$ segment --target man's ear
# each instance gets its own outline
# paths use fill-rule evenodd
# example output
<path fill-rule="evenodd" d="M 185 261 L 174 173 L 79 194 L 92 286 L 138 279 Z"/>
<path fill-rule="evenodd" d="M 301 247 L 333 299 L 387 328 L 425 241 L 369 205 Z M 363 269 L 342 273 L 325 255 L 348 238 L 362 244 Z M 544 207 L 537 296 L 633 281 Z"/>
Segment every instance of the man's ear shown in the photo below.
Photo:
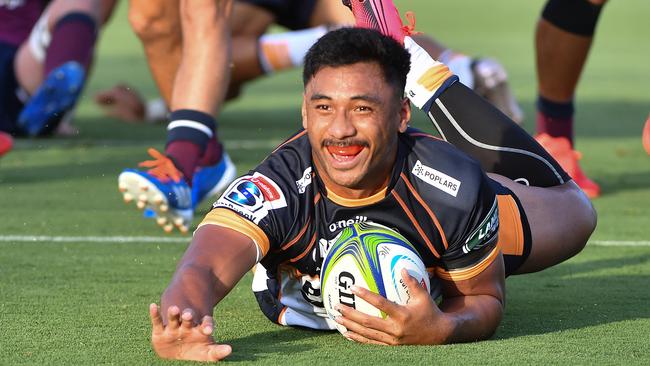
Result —
<path fill-rule="evenodd" d="M 410 121 L 411 115 L 411 106 L 410 102 L 408 98 L 403 98 L 400 103 L 400 112 L 399 110 L 400 117 L 399 132 L 403 133 L 404 132 L 405 132 L 408 127 Z"/>
<path fill-rule="evenodd" d="M 306 107 L 307 109 L 306 102 L 306 96 L 303 92 L 303 99 L 301 108 L 302 124 L 303 128 L 306 129 L 307 129 L 307 114 Z"/>

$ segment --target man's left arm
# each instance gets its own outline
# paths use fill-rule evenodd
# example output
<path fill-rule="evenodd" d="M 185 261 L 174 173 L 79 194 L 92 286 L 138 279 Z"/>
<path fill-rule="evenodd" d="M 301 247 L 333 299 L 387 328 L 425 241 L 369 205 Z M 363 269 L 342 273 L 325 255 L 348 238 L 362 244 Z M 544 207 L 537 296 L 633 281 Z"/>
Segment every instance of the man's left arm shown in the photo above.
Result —
<path fill-rule="evenodd" d="M 477 341 L 489 338 L 495 331 L 501 320 L 505 302 L 504 266 L 502 257 L 495 247 L 496 256 L 492 261 L 481 273 L 470 279 L 457 281 L 443 280 L 443 300 L 439 307 L 427 291 L 404 270 L 402 274 L 412 296 L 408 304 L 399 305 L 363 288 L 353 288 L 354 293 L 387 314 L 385 319 L 367 315 L 349 307 L 340 306 L 341 317 L 337 318 L 337 322 L 349 329 L 345 336 L 358 342 L 391 345 L 418 344 L 445 344 Z"/>

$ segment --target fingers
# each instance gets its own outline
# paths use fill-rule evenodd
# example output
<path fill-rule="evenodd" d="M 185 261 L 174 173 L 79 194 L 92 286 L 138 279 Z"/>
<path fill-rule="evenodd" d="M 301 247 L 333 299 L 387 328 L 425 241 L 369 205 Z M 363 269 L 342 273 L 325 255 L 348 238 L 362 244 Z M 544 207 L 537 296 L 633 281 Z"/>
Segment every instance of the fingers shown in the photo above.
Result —
<path fill-rule="evenodd" d="M 167 310 L 167 327 L 171 329 L 178 329 L 181 323 L 180 315 L 180 311 L 178 307 L 176 306 L 170 306 Z"/>
<path fill-rule="evenodd" d="M 391 327 L 390 322 L 379 318 L 366 315 L 346 306 L 342 306 L 339 311 L 344 315 L 335 319 L 336 322 L 344 326 L 348 331 L 344 335 L 348 338 L 361 343 L 384 344 L 394 344 L 395 338 L 383 331 Z"/>
<path fill-rule="evenodd" d="M 411 300 L 414 300 L 422 296 L 427 296 L 425 297 L 430 298 L 430 294 L 428 293 L 428 289 L 424 288 L 417 279 L 410 275 L 406 269 L 402 268 L 401 272 L 402 278 L 407 287 L 408 290 L 411 295 L 409 300 L 406 304 L 411 303 Z"/>
<path fill-rule="evenodd" d="M 352 286 L 351 291 L 356 295 L 367 302 L 390 316 L 398 312 L 400 306 L 378 294 L 372 292 L 364 288 L 356 286 Z"/>
<path fill-rule="evenodd" d="M 159 310 L 157 304 L 153 303 L 149 305 L 149 313 L 152 325 L 152 331 L 155 333 L 159 333 L 163 331 L 164 329 L 162 318 L 159 312 Z"/>
<path fill-rule="evenodd" d="M 94 98 L 95 102 L 101 105 L 110 105 L 115 103 L 115 92 L 111 89 L 107 90 L 101 91 L 96 94 Z"/>
<path fill-rule="evenodd" d="M 191 328 L 195 326 L 194 317 L 195 319 L 195 314 L 193 310 L 188 308 L 184 310 L 183 311 L 181 317 L 181 327 L 185 329 L 186 330 L 191 330 Z"/>
<path fill-rule="evenodd" d="M 232 349 L 231 346 L 227 345 L 218 345 L 217 344 L 209 346 L 208 353 L 208 360 L 211 361 L 218 361 L 223 359 L 228 356 L 232 353 Z"/>
<path fill-rule="evenodd" d="M 204 316 L 204 317 L 201 324 L 201 330 L 204 335 L 208 335 L 208 336 L 212 334 L 214 329 L 214 321 L 212 317 L 210 316 Z"/>

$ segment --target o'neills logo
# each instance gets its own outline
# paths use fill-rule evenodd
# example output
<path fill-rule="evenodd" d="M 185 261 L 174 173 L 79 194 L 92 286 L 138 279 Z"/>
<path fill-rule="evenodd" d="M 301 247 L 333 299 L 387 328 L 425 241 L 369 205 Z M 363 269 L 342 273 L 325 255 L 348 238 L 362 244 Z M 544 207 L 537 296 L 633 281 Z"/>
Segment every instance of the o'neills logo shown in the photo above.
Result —
<path fill-rule="evenodd" d="M 359 215 L 347 220 L 340 220 L 330 224 L 328 228 L 330 232 L 335 232 L 338 230 L 344 229 L 344 228 L 352 225 L 356 223 L 366 222 L 369 219 L 365 216 L 359 216 Z"/>
<path fill-rule="evenodd" d="M 448 175 L 430 167 L 424 165 L 418 160 L 413 168 L 412 173 L 414 175 L 426 183 L 451 195 L 455 197 L 457 196 L 461 183 L 460 181 Z"/>

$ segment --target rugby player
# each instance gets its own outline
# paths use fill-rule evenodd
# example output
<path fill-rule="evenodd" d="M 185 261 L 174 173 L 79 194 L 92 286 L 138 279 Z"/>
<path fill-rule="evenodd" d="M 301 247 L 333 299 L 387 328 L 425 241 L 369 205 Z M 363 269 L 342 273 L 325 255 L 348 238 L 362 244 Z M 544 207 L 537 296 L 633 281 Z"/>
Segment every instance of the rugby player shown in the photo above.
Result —
<path fill-rule="evenodd" d="M 573 131 L 574 119 L 574 99 L 576 88 L 590 49 L 599 17 L 606 0 L 548 0 L 537 24 L 535 41 L 538 88 L 536 127 L 537 131 L 536 140 L 546 148 L 591 199 L 600 196 L 600 188 L 598 184 L 587 177 L 581 168 L 578 160 L 582 155 L 573 149 L 574 137 Z"/>
<path fill-rule="evenodd" d="M 350 221 L 372 221 L 394 228 L 414 244 L 427 267 L 433 272 L 442 299 L 440 305 L 412 279 L 406 281 L 413 301 L 402 307 L 359 288 L 355 294 L 389 314 L 386 319 L 370 317 L 345 306 L 340 309 L 343 315 L 335 320 L 347 328 L 346 337 L 361 342 L 384 344 L 437 344 L 473 341 L 489 338 L 501 321 L 505 299 L 505 278 L 509 275 L 535 272 L 564 261 L 582 249 L 595 226 L 596 217 L 589 200 L 545 150 L 520 127 L 458 81 L 445 65 L 435 61 L 411 39 L 396 19 L 376 19 L 375 13 L 397 15 L 389 1 L 351 2 L 358 26 L 378 28 L 395 39 L 371 29 L 345 28 L 328 33 L 312 47 L 306 57 L 303 76 L 305 86 L 301 120 L 304 128 L 272 152 L 260 165 L 231 184 L 199 226 L 158 306 L 150 304 L 153 348 L 161 358 L 216 361 L 232 353 L 230 346 L 216 343 L 212 336 L 214 330 L 213 309 L 253 265 L 257 265 L 252 286 L 262 311 L 271 321 L 284 325 L 334 330 L 334 322 L 325 316 L 320 295 L 319 270 L 330 243 Z M 408 127 L 412 107 L 403 92 L 416 107 L 426 112 L 447 142 Z"/>
<path fill-rule="evenodd" d="M 156 23 L 145 23 L 141 28 L 134 26 L 135 31 L 142 41 L 150 68 L 161 92 L 170 107 L 167 141 L 164 154 L 152 148 L 148 151 L 153 159 L 138 164 L 148 170 L 126 169 L 118 176 L 118 186 L 126 203 L 134 201 L 139 209 L 149 209 L 166 232 L 171 232 L 175 227 L 182 232 L 187 232 L 196 206 L 202 199 L 220 190 L 234 178 L 236 169 L 218 139 L 216 119 L 212 116 L 217 115 L 225 97 L 230 75 L 230 17 L 232 10 L 232 0 L 194 0 L 166 1 L 134 0 L 130 3 L 129 17 L 133 25 L 141 24 L 140 19 L 149 19 L 152 14 L 176 21 L 159 33 L 146 32 L 146 27 L 158 27 Z"/>
<path fill-rule="evenodd" d="M 231 27 L 233 47 L 232 74 L 226 100 L 239 96 L 243 83 L 259 77 L 290 68 L 301 66 L 305 54 L 311 45 L 330 29 L 354 23 L 354 19 L 348 10 L 337 1 L 321 0 L 236 0 L 233 5 Z M 489 58 L 472 58 L 448 48 L 432 38 L 424 35 L 418 35 L 414 38 L 435 58 L 446 64 L 463 83 L 491 102 L 519 124 L 523 119 L 523 114 L 509 88 L 506 71 L 496 60 Z M 168 112 L 164 100 L 156 99 L 145 102 L 133 87 L 125 84 L 119 84 L 97 94 L 95 100 L 109 115 L 128 122 L 148 122 L 153 123 L 165 120 Z M 139 34 L 147 34 L 146 39 L 152 38 L 156 32 L 168 32 L 177 22 L 169 15 L 170 11 L 158 7 L 158 13 L 151 12 L 145 17 L 132 15 L 132 23 Z M 268 27 L 277 23 L 290 31 L 287 32 L 267 34 Z M 174 43 L 172 37 L 159 42 Z M 132 7 L 131 12 L 137 12 L 138 8 Z M 167 2 L 162 4 L 169 6 L 174 2 Z"/>
<path fill-rule="evenodd" d="M 55 0 L 17 0 L 13 1 L 0 1 L 0 131 L 14 135 L 31 136 L 46 135 L 53 132 L 64 118 L 72 111 L 82 90 L 90 68 L 99 26 L 108 20 L 114 6 L 115 0 L 87 0 L 77 1 Z"/>

